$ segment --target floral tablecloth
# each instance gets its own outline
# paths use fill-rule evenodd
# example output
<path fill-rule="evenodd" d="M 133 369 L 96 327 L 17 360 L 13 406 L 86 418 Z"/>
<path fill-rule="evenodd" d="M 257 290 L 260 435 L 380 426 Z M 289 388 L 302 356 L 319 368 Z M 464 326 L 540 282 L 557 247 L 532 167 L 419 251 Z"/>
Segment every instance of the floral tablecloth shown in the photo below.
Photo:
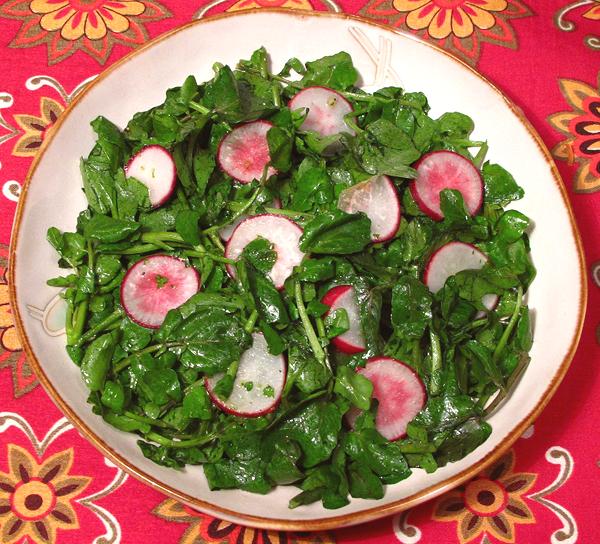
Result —
<path fill-rule="evenodd" d="M 600 0 L 220 0 L 0 0 L 0 287 L 0 543 L 131 544 L 146 542 L 190 544 L 209 543 L 248 544 L 318 543 L 480 543 L 567 544 L 600 542 L 600 345 Z M 431 502 L 391 518 L 331 533 L 288 534 L 244 528 L 195 512 L 127 476 L 93 448 L 71 426 L 40 387 L 24 355 L 12 321 L 5 274 L 12 221 L 21 188 L 29 166 L 48 130 L 75 95 L 107 66 L 151 38 L 188 21 L 222 12 L 267 7 L 350 12 L 418 35 L 446 49 L 486 75 L 520 105 L 552 151 L 564 179 L 583 236 L 590 280 L 588 313 L 579 350 L 560 389 L 541 416 L 506 455 L 475 480 Z"/>

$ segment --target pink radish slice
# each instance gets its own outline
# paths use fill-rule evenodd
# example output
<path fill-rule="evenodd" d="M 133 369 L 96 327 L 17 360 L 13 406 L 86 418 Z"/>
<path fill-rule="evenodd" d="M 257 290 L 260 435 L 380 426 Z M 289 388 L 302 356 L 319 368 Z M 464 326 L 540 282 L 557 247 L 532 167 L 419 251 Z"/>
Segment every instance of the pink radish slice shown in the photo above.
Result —
<path fill-rule="evenodd" d="M 440 205 L 440 192 L 445 189 L 453 189 L 461 192 L 467 211 L 470 215 L 475 215 L 481 207 L 483 200 L 483 182 L 479 170 L 473 165 L 471 161 L 456 153 L 449 151 L 434 151 L 423 156 L 416 165 L 417 176 L 410 186 L 411 193 L 421 210 L 435 220 L 442 220 L 443 216 Z"/>
<path fill-rule="evenodd" d="M 186 266 L 185 262 L 175 257 L 164 255 L 155 255 L 140 260 L 129 269 L 122 282 L 120 292 L 121 305 L 131 320 L 144 327 L 151 328 L 159 328 L 169 310 L 179 307 L 200 289 L 200 276 L 194 268 Z"/>
<path fill-rule="evenodd" d="M 291 110 L 308 109 L 307 115 L 303 123 L 300 128 L 306 131 L 313 131 L 324 137 L 329 136 L 343 132 L 354 134 L 354 131 L 348 127 L 344 120 L 344 116 L 353 111 L 352 105 L 338 92 L 328 88 L 319 86 L 312 86 L 304 89 L 295 95 L 290 101 L 288 105 Z"/>
<path fill-rule="evenodd" d="M 235 221 L 219 230 L 219 235 L 223 241 L 228 242 L 236 227 L 243 221 L 250 216 L 242 215 L 235 220 Z M 281 208 L 281 202 L 278 198 L 274 198 L 272 202 L 266 206 L 279 209 Z"/>
<path fill-rule="evenodd" d="M 448 278 L 464 270 L 479 270 L 487 263 L 488 257 L 474 246 L 470 244 L 456 241 L 446 244 L 437 250 L 430 258 L 425 268 L 424 278 L 424 282 L 430 290 L 434 294 L 443 288 Z M 498 301 L 498 296 L 494 294 L 486 294 L 482 300 L 482 304 L 489 310 L 493 310 Z"/>
<path fill-rule="evenodd" d="M 420 378 L 413 369 L 401 361 L 387 357 L 374 357 L 369 360 L 364 368 L 356 370 L 371 381 L 373 385 L 373 397 L 379 401 L 376 418 L 376 427 L 378 432 L 390 441 L 397 440 L 405 436 L 408 423 L 417 415 L 426 404 L 427 396 L 425 386 Z M 346 416 L 352 427 L 356 419 L 361 412 L 357 409 L 352 409 Z"/>
<path fill-rule="evenodd" d="M 280 401 L 286 379 L 287 368 L 285 359 L 282 355 L 274 356 L 269 353 L 267 343 L 262 334 L 254 333 L 253 338 L 253 345 L 242 354 L 231 394 L 225 401 L 214 392 L 214 388 L 224 374 L 219 374 L 205 379 L 205 385 L 208 393 L 213 403 L 224 412 L 243 417 L 257 417 L 271 412 L 275 410 Z"/>
<path fill-rule="evenodd" d="M 265 166 L 271 161 L 267 139 L 267 133 L 273 124 L 264 120 L 260 120 L 243 124 L 236 127 L 221 140 L 217 153 L 217 159 L 221 169 L 227 174 L 241 183 L 249 183 L 256 179 L 261 179 Z M 267 171 L 268 177 L 277 173 L 275 168 L 269 167 Z"/>
<path fill-rule="evenodd" d="M 282 289 L 285 281 L 291 274 L 294 267 L 300 264 L 304 256 L 299 246 L 299 241 L 303 231 L 295 222 L 285 217 L 272 214 L 263 214 L 247 218 L 237 226 L 227 244 L 225 252 L 225 258 L 237 260 L 247 244 L 259 237 L 265 238 L 272 243 L 277 256 L 275 263 L 269 274 L 276 288 Z M 234 265 L 227 265 L 227 270 L 231 277 L 235 278 L 236 273 Z"/>
<path fill-rule="evenodd" d="M 125 168 L 126 176 L 135 178 L 142 183 L 148 188 L 150 202 L 154 208 L 159 207 L 167 201 L 175 189 L 177 176 L 175 164 L 171 154 L 168 150 L 161 146 L 157 145 L 151 145 L 143 148 L 131 158 Z"/>
<path fill-rule="evenodd" d="M 338 309 L 345 309 L 348 315 L 350 328 L 345 332 L 340 335 L 333 338 L 332 342 L 338 349 L 344 353 L 351 354 L 363 352 L 366 348 L 360 322 L 360 316 L 355 289 L 350 285 L 342 285 L 334 287 L 328 291 L 322 299 L 322 303 L 330 307 L 326 315 Z"/>
<path fill-rule="evenodd" d="M 341 192 L 338 201 L 338 208 L 350 214 L 364 212 L 371 221 L 371 238 L 373 242 L 384 242 L 393 238 L 399 229 L 401 216 L 401 209 L 397 191 L 391 179 L 384 175 L 378 175 L 351 187 Z"/>

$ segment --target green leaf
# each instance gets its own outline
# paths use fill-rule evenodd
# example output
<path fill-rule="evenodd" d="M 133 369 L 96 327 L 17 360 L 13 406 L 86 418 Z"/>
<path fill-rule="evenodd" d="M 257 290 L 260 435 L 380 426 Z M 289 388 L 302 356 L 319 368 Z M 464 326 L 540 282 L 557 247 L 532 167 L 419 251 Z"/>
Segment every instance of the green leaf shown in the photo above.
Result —
<path fill-rule="evenodd" d="M 515 200 L 521 199 L 524 195 L 524 191 L 516 182 L 511 174 L 499 165 L 490 163 L 485 163 L 482 169 L 485 193 L 485 202 L 488 204 L 494 204 L 504 206 Z"/>
<path fill-rule="evenodd" d="M 209 397 L 203 382 L 204 381 L 193 384 L 186 392 L 182 404 L 185 415 L 190 418 L 195 418 L 203 420 L 210 420 L 212 417 L 212 403 Z"/>
<path fill-rule="evenodd" d="M 201 215 L 198 211 L 192 210 L 183 210 L 176 216 L 175 227 L 176 231 L 183 239 L 187 243 L 193 246 L 200 244 L 200 232 L 198 224 Z"/>
<path fill-rule="evenodd" d="M 358 72 L 354 67 L 350 55 L 345 52 L 340 52 L 334 55 L 326 56 L 314 61 L 306 63 L 306 71 L 300 82 L 303 87 L 318 85 L 338 90 L 346 90 L 354 86 L 358 79 Z"/>
<path fill-rule="evenodd" d="M 106 377 L 110 368 L 112 358 L 117 342 L 117 335 L 114 333 L 108 333 L 98 337 L 89 344 L 84 354 L 81 364 L 81 371 L 83 380 L 90 391 L 99 391 L 103 388 Z"/>
<path fill-rule="evenodd" d="M 407 276 L 400 278 L 392 290 L 392 305 L 391 320 L 395 333 L 401 337 L 408 339 L 421 337 L 432 318 L 432 295 L 426 286 L 418 280 Z"/>
<path fill-rule="evenodd" d="M 335 385 L 334 386 L 334 393 L 338 394 L 352 402 L 353 405 L 362 410 L 368 410 L 370 406 L 373 389 L 373 385 L 371 381 L 364 376 L 345 366 L 339 366 L 337 369 Z"/>
<path fill-rule="evenodd" d="M 89 239 L 93 238 L 102 242 L 111 243 L 118 242 L 125 239 L 139 229 L 140 225 L 134 221 L 112 218 L 105 215 L 97 214 L 92 217 L 87 223 L 84 230 L 84 236 Z"/>
<path fill-rule="evenodd" d="M 307 223 L 300 241 L 300 249 L 306 253 L 325 254 L 348 254 L 360 252 L 370 243 L 370 221 L 363 213 L 349 214 L 338 210 L 322 213 Z"/>
<path fill-rule="evenodd" d="M 288 172 L 292 166 L 293 137 L 289 132 L 284 129 L 277 126 L 272 126 L 267 133 L 267 139 L 269 150 L 269 155 L 271 159 L 271 165 L 280 172 Z"/>

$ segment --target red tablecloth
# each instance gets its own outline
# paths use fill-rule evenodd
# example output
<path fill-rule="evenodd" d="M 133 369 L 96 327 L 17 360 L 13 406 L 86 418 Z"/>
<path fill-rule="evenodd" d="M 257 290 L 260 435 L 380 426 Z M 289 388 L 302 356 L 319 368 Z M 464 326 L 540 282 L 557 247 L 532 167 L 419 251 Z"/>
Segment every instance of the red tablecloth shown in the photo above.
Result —
<path fill-rule="evenodd" d="M 9 0 L 0 2 L 0 279 L 0 543 L 133 544 L 142 542 L 260 544 L 352 542 L 397 543 L 593 543 L 600 542 L 600 439 L 597 426 L 600 419 L 600 243 L 600 4 L 598 0 L 561 1 L 479 0 L 210 0 L 140 0 Z M 579 350 L 563 383 L 546 410 L 509 453 L 483 475 L 466 486 L 401 515 L 329 534 L 283 534 L 243 528 L 194 512 L 136 481 L 108 462 L 72 428 L 38 384 L 23 353 L 12 322 L 5 276 L 11 225 L 22 182 L 43 137 L 73 96 L 103 69 L 147 40 L 190 20 L 219 12 L 275 6 L 308 10 L 347 11 L 412 32 L 451 51 L 491 79 L 523 108 L 554 154 L 568 190 L 583 237 L 590 274 L 588 314 Z"/>

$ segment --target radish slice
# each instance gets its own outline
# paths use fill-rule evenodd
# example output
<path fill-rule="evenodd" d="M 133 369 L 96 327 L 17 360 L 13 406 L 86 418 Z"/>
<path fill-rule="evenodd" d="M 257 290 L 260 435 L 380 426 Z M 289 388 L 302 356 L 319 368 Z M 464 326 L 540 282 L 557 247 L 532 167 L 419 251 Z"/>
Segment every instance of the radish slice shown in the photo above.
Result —
<path fill-rule="evenodd" d="M 217 153 L 217 159 L 221 169 L 227 174 L 241 183 L 249 183 L 256 179 L 261 180 L 265 166 L 271 161 L 267 139 L 267 133 L 273 124 L 264 120 L 260 120 L 240 125 L 235 128 L 221 140 Z M 267 171 L 267 178 L 277 173 L 276 169 L 270 166 Z"/>
<path fill-rule="evenodd" d="M 424 282 L 430 290 L 434 294 L 443 288 L 448 278 L 464 270 L 479 270 L 487 263 L 488 257 L 474 246 L 470 244 L 456 241 L 446 244 L 437 250 L 430 258 L 425 268 L 424 278 Z M 482 299 L 482 304 L 489 310 L 493 310 L 498 302 L 498 296 L 494 294 L 486 294 Z"/>
<path fill-rule="evenodd" d="M 384 175 L 378 175 L 351 187 L 341 192 L 338 201 L 338 208 L 350 214 L 364 212 L 371 221 L 371 238 L 373 242 L 384 242 L 394 237 L 400 227 L 401 211 L 398 193 L 391 179 Z"/>
<path fill-rule="evenodd" d="M 358 372 L 370 380 L 373 385 L 373 397 L 379 401 L 376 418 L 376 427 L 378 432 L 390 441 L 397 440 L 405 436 L 408 423 L 417 415 L 426 404 L 427 396 L 425 386 L 420 378 L 413 369 L 401 361 L 387 357 L 374 357 L 369 360 L 364 368 L 357 369 Z M 357 409 L 351 409 L 346 416 L 352 427 L 361 411 Z"/>
<path fill-rule="evenodd" d="M 291 110 L 304 109 L 308 109 L 308 113 L 303 123 L 300 128 L 306 131 L 313 131 L 324 137 L 344 132 L 354 135 L 354 131 L 348 127 L 344 120 L 344 116 L 353 111 L 352 105 L 338 92 L 328 88 L 319 86 L 315 86 L 305 88 L 294 96 L 290 101 L 288 105 Z"/>
<path fill-rule="evenodd" d="M 213 403 L 224 412 L 242 417 L 257 417 L 274 411 L 279 404 L 285 383 L 287 370 L 285 358 L 281 355 L 275 356 L 269 353 L 266 341 L 262 334 L 257 333 L 253 335 L 253 345 L 242 354 L 231 394 L 225 401 L 214 392 L 214 388 L 223 375 L 222 373 L 205 379 L 205 385 L 208 393 Z"/>
<path fill-rule="evenodd" d="M 219 235 L 223 241 L 228 242 L 236 227 L 243 221 L 250 216 L 242 215 L 230 224 L 224 227 L 219 230 Z M 268 207 L 280 209 L 281 207 L 281 202 L 278 198 L 274 198 Z"/>
<path fill-rule="evenodd" d="M 200 276 L 194 268 L 186 266 L 185 262 L 175 257 L 166 255 L 155 255 L 140 260 L 129 269 L 122 282 L 120 292 L 121 305 L 131 320 L 144 327 L 151 328 L 159 328 L 167 314 L 169 310 L 179 307 L 200 289 Z"/>
<path fill-rule="evenodd" d="M 171 154 L 168 150 L 161 146 L 157 145 L 150 145 L 143 148 L 131 158 L 125 167 L 126 176 L 135 178 L 142 183 L 148 188 L 149 196 L 152 207 L 159 207 L 167 201 L 175 189 L 177 176 L 175 163 Z"/>
<path fill-rule="evenodd" d="M 250 217 L 238 225 L 226 246 L 225 257 L 236 261 L 247 244 L 259 237 L 265 238 L 272 243 L 277 256 L 275 263 L 269 274 L 270 278 L 277 289 L 282 289 L 285 281 L 292 273 L 293 268 L 301 263 L 304 253 L 300 250 L 299 243 L 303 230 L 293 221 L 285 217 L 271 214 L 263 214 Z M 235 267 L 227 264 L 227 270 L 231 277 L 235 278 L 236 274 Z"/>
<path fill-rule="evenodd" d="M 445 189 L 453 189 L 461 192 L 467 212 L 471 215 L 475 215 L 481 207 L 483 200 L 483 181 L 479 171 L 470 160 L 454 152 L 448 151 L 434 151 L 423 156 L 416 165 L 417 176 L 410 186 L 411 193 L 421 210 L 435 220 L 442 220 L 443 216 L 440 205 L 440 192 Z"/>
<path fill-rule="evenodd" d="M 353 354 L 363 352 L 366 348 L 365 342 L 360 323 L 360 315 L 356 296 L 354 288 L 350 285 L 342 285 L 334 287 L 328 291 L 322 299 L 322 303 L 330 307 L 326 315 L 338 309 L 345 309 L 348 315 L 350 328 L 345 332 L 333 338 L 332 342 L 342 353 Z"/>

